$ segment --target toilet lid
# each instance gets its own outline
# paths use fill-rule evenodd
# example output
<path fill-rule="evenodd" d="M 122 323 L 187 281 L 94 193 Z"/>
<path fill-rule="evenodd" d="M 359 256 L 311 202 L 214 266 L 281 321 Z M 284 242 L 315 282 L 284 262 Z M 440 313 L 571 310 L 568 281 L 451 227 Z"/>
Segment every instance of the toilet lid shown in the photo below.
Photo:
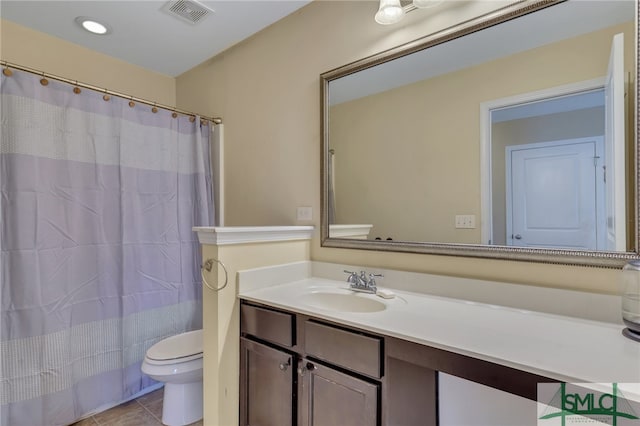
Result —
<path fill-rule="evenodd" d="M 149 348 L 146 354 L 147 358 L 160 361 L 190 357 L 198 354 L 202 354 L 203 350 L 203 343 L 202 330 L 200 329 L 165 338 Z"/>

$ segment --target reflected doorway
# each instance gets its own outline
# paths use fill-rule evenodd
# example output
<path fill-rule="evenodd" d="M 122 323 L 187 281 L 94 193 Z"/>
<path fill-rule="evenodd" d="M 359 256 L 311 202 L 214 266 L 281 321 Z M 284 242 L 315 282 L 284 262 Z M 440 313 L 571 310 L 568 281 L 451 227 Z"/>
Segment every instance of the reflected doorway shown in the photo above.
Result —
<path fill-rule="evenodd" d="M 513 229 L 514 219 L 507 216 L 513 213 L 511 202 L 506 193 L 513 185 L 512 176 L 508 175 L 508 157 L 513 153 L 524 153 L 523 147 L 551 150 L 553 146 L 567 146 L 576 141 L 591 140 L 591 175 L 604 180 L 604 152 L 599 152 L 605 143 L 606 119 L 605 79 L 596 79 L 566 86 L 495 101 L 484 106 L 483 117 L 486 137 L 483 143 L 483 163 L 489 167 L 482 166 L 483 193 L 482 198 L 483 217 L 489 218 L 482 221 L 482 242 L 494 245 L 533 247 L 577 248 L 574 241 L 569 241 L 564 245 L 555 241 L 526 240 L 521 229 Z M 602 209 L 607 199 L 602 195 L 605 189 L 596 196 L 599 204 L 590 209 L 596 212 L 596 222 L 603 224 Z M 597 242 L 600 238 L 601 233 L 596 235 L 595 244 L 589 244 L 589 249 L 598 249 Z M 594 188 L 594 181 L 590 178 L 589 188 Z M 541 168 L 543 163 L 537 162 Z"/>
<path fill-rule="evenodd" d="M 607 73 L 605 77 L 487 102 L 481 104 L 481 201 L 482 209 L 481 238 L 483 244 L 535 247 L 626 251 L 625 148 L 625 84 L 622 53 L 624 44 L 623 34 L 613 36 Z M 511 204 L 513 199 L 507 197 L 507 189 L 513 187 L 515 173 L 507 174 L 507 168 L 517 163 L 507 162 L 507 156 L 518 150 L 514 147 L 528 144 L 547 143 L 551 146 L 553 141 L 595 137 L 603 139 L 602 150 L 596 146 L 591 167 L 595 167 L 596 187 L 602 187 L 595 197 L 596 220 L 593 225 L 580 224 L 580 226 L 595 226 L 595 243 L 579 243 L 569 240 L 559 245 L 556 241 L 527 241 L 515 222 L 526 223 L 530 217 L 521 220 L 515 216 L 521 213 L 526 215 L 544 211 L 536 208 L 515 210 Z M 548 200 L 542 198 L 543 191 L 529 201 L 543 204 L 548 210 L 554 203 L 551 195 Z M 537 223 L 549 225 L 550 220 L 537 217 Z M 519 171 L 522 176 L 528 176 L 528 171 Z M 566 182 L 558 181 L 554 185 L 561 185 Z M 524 162 L 520 162 L 517 167 L 524 167 Z M 564 175 L 562 179 L 573 179 Z M 584 186 L 594 187 L 583 182 Z M 581 198 L 574 195 L 573 200 Z"/>
<path fill-rule="evenodd" d="M 511 146 L 506 146 L 506 245 L 526 247 L 569 248 L 584 250 L 606 249 L 606 233 L 604 183 L 604 145 L 602 136 Z"/>

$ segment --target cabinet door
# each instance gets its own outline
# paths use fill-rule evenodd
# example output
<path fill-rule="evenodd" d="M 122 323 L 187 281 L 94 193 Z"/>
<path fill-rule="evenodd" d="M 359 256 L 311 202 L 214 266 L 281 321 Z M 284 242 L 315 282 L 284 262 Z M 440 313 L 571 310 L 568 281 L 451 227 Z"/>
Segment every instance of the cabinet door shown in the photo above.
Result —
<path fill-rule="evenodd" d="M 307 360 L 303 359 L 297 371 L 301 377 L 299 381 L 301 387 L 300 410 L 300 426 L 377 426 L 377 422 L 379 391 L 379 385 L 355 377 Z"/>
<path fill-rule="evenodd" d="M 240 385 L 241 397 L 240 420 L 242 426 L 287 426 L 293 424 L 294 388 L 295 367 L 293 355 L 241 337 L 241 352 Z"/>

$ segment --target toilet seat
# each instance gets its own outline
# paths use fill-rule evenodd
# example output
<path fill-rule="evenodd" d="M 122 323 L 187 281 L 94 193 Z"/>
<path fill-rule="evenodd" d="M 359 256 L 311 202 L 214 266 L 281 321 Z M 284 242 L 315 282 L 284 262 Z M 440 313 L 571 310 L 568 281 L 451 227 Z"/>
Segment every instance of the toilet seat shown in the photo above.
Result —
<path fill-rule="evenodd" d="M 200 358 L 202 358 L 203 349 L 202 330 L 200 329 L 165 338 L 149 348 L 146 354 L 146 361 L 151 364 L 159 365 L 168 364 L 173 364 L 179 362 L 186 362 Z"/>
<path fill-rule="evenodd" d="M 150 358 L 147 355 L 145 358 L 145 362 L 150 365 L 156 365 L 160 366 L 165 365 L 169 365 L 181 363 L 184 363 L 202 358 L 202 353 L 198 353 L 200 354 L 196 354 L 183 357 L 170 359 L 166 360 L 158 360 Z"/>

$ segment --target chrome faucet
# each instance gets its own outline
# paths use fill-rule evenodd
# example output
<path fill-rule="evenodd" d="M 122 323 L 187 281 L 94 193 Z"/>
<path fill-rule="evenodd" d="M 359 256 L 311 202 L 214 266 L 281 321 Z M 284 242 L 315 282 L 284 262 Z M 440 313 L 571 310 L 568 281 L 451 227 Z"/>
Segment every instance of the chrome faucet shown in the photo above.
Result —
<path fill-rule="evenodd" d="M 344 270 L 345 274 L 346 273 L 350 275 L 346 278 L 351 290 L 356 291 L 375 294 L 377 291 L 377 286 L 375 280 L 376 277 L 383 277 L 383 274 L 377 274 L 369 273 L 367 279 L 367 273 L 364 271 L 360 271 L 360 275 L 356 272 Z"/>

